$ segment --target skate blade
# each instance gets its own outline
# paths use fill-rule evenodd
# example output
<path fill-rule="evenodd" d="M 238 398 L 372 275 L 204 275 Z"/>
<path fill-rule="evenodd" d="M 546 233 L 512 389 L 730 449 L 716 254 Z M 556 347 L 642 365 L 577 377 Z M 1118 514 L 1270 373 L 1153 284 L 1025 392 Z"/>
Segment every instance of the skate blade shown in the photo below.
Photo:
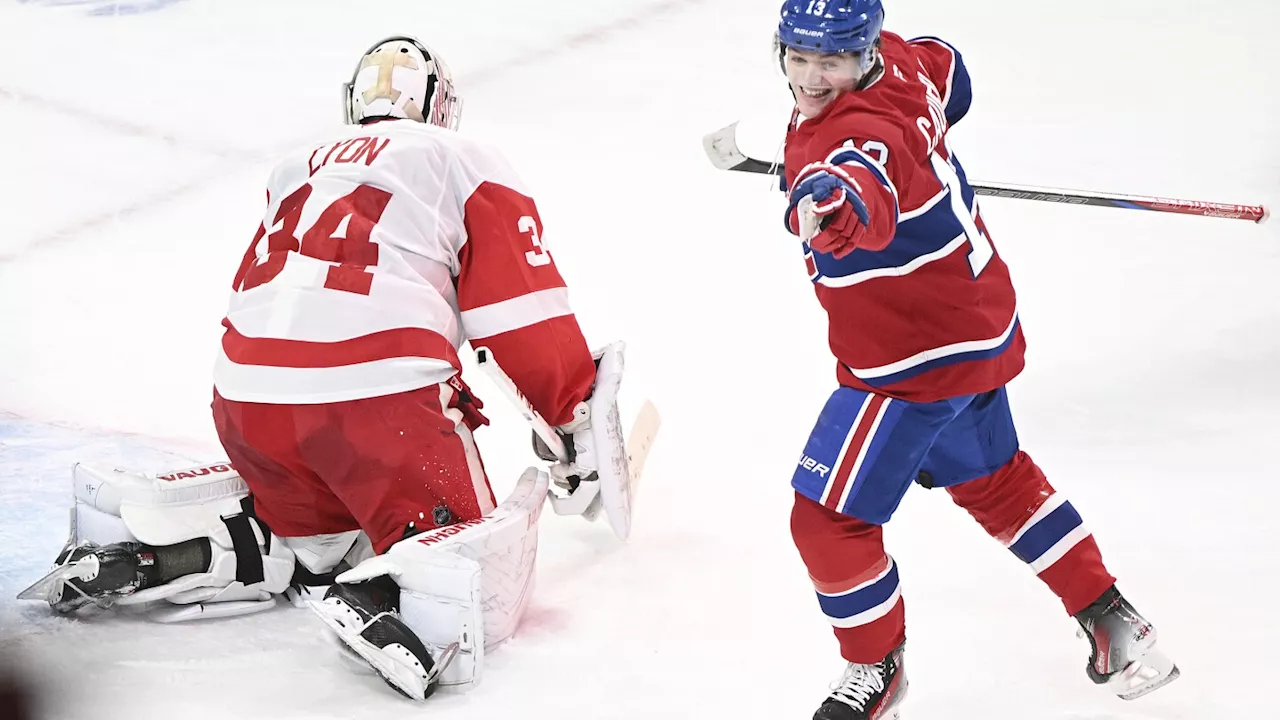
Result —
<path fill-rule="evenodd" d="M 1146 695 L 1168 684 L 1180 676 L 1180 671 L 1170 658 L 1157 650 L 1152 650 L 1117 674 L 1108 681 L 1108 686 L 1120 699 L 1133 700 Z"/>
<path fill-rule="evenodd" d="M 71 580 L 87 580 L 96 576 L 99 570 L 99 563 L 97 557 L 92 554 L 75 562 L 55 568 L 30 586 L 19 593 L 16 599 L 25 600 L 42 600 L 48 602 L 51 606 L 61 595 L 62 585 Z"/>
<path fill-rule="evenodd" d="M 395 644 L 380 649 L 359 635 L 363 625 L 358 614 L 336 603 L 308 602 L 309 607 L 335 634 L 340 642 L 352 653 L 358 656 L 386 682 L 410 699 L 424 701 L 434 673 L 423 673 L 413 664 L 417 661 L 408 651 Z"/>

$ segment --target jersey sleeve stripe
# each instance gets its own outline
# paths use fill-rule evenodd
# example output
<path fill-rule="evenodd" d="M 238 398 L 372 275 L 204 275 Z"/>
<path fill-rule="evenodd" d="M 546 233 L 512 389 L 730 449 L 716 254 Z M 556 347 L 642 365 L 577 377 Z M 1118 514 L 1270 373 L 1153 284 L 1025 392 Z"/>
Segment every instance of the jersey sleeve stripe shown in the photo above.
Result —
<path fill-rule="evenodd" d="M 925 36 L 912 39 L 910 42 L 932 42 L 945 48 L 950 53 L 950 61 L 943 98 L 946 116 L 949 124 L 954 124 L 967 113 L 972 101 L 972 92 L 968 73 L 964 66 L 960 54 L 955 47 L 939 38 L 930 36 Z"/>
<path fill-rule="evenodd" d="M 464 330 L 468 337 L 474 339 L 485 338 L 530 326 L 549 319 L 573 314 L 569 303 L 567 287 L 559 287 L 531 292 L 506 300 L 463 311 L 461 317 Z"/>
<path fill-rule="evenodd" d="M 957 62 L 956 61 L 958 53 L 954 47 L 939 38 L 930 36 L 922 36 L 911 40 L 912 43 L 921 42 L 931 42 L 942 46 L 950 53 L 950 62 L 943 96 L 944 104 L 949 105 L 953 92 L 954 79 Z"/>
<path fill-rule="evenodd" d="M 931 263 L 949 256 L 967 244 L 967 236 L 962 234 L 937 250 L 920 255 L 901 265 L 882 267 L 853 272 L 847 275 L 837 276 L 820 275 L 814 281 L 826 287 L 838 288 L 849 287 L 874 279 L 881 278 L 903 277 Z"/>

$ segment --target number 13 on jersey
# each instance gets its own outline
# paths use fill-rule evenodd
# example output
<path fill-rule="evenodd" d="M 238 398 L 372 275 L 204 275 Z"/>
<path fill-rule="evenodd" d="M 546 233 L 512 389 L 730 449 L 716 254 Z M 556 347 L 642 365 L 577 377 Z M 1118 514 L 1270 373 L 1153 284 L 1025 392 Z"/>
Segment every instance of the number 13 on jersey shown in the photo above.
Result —
<path fill-rule="evenodd" d="M 994 249 L 988 237 L 979 225 L 978 219 L 965 202 L 962 183 L 958 174 L 952 165 L 935 151 L 931 157 L 933 167 L 939 179 L 948 190 L 951 209 L 959 221 L 971 248 L 968 258 L 971 269 L 975 278 L 983 271 L 994 256 Z"/>

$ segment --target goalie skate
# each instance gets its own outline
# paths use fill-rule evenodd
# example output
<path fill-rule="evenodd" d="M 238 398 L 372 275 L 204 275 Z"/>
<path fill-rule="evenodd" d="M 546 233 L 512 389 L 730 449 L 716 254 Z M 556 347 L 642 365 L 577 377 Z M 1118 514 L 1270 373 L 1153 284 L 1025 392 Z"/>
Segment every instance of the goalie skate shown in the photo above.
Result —
<path fill-rule="evenodd" d="M 58 558 L 59 566 L 17 595 L 20 600 L 45 600 L 56 612 L 67 613 L 91 604 L 104 608 L 110 607 L 117 598 L 131 594 L 147 586 L 150 579 L 148 572 L 153 560 L 140 543 L 120 543 L 104 546 L 90 543 L 66 550 Z"/>
<path fill-rule="evenodd" d="M 309 603 L 310 607 L 333 632 L 348 654 L 357 656 L 380 676 L 386 683 L 410 699 L 424 700 L 436 691 L 441 675 L 459 651 L 458 643 L 451 644 L 438 660 L 433 659 L 421 641 L 399 617 L 398 606 L 399 588 L 389 579 L 382 578 L 359 584 L 335 583 L 322 601 Z"/>

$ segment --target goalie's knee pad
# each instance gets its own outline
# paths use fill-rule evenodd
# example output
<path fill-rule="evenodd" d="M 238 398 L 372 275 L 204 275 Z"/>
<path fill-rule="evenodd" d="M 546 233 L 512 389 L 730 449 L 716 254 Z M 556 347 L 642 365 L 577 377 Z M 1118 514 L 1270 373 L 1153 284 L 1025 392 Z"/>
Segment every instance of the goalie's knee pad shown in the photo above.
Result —
<path fill-rule="evenodd" d="M 164 600 L 179 606 L 152 611 L 152 619 L 170 621 L 243 614 L 268 609 L 290 584 L 295 564 L 293 553 L 253 515 L 246 484 L 227 462 L 150 475 L 78 464 L 73 468 L 74 502 L 69 549 L 89 543 L 104 545 L 121 542 L 138 542 L 158 548 L 196 539 L 208 539 L 210 551 L 210 566 L 203 572 L 190 573 L 158 586 L 145 589 L 116 601 L 118 605 L 137 605 Z"/>
<path fill-rule="evenodd" d="M 389 574 L 400 587 L 400 617 L 416 634 L 440 666 L 432 680 L 446 687 L 465 688 L 480 682 L 486 652 L 507 639 L 516 631 L 532 593 L 537 545 L 537 526 L 550 481 L 546 474 L 530 467 L 522 476 L 512 494 L 489 516 L 432 530 L 398 542 L 384 554 L 365 561 L 337 578 L 338 583 L 358 583 Z M 344 630 L 330 622 L 342 641 L 358 653 L 370 650 L 355 637 L 343 637 Z M 377 667 L 378 658 L 365 658 Z M 325 618 L 324 607 L 315 608 Z"/>

